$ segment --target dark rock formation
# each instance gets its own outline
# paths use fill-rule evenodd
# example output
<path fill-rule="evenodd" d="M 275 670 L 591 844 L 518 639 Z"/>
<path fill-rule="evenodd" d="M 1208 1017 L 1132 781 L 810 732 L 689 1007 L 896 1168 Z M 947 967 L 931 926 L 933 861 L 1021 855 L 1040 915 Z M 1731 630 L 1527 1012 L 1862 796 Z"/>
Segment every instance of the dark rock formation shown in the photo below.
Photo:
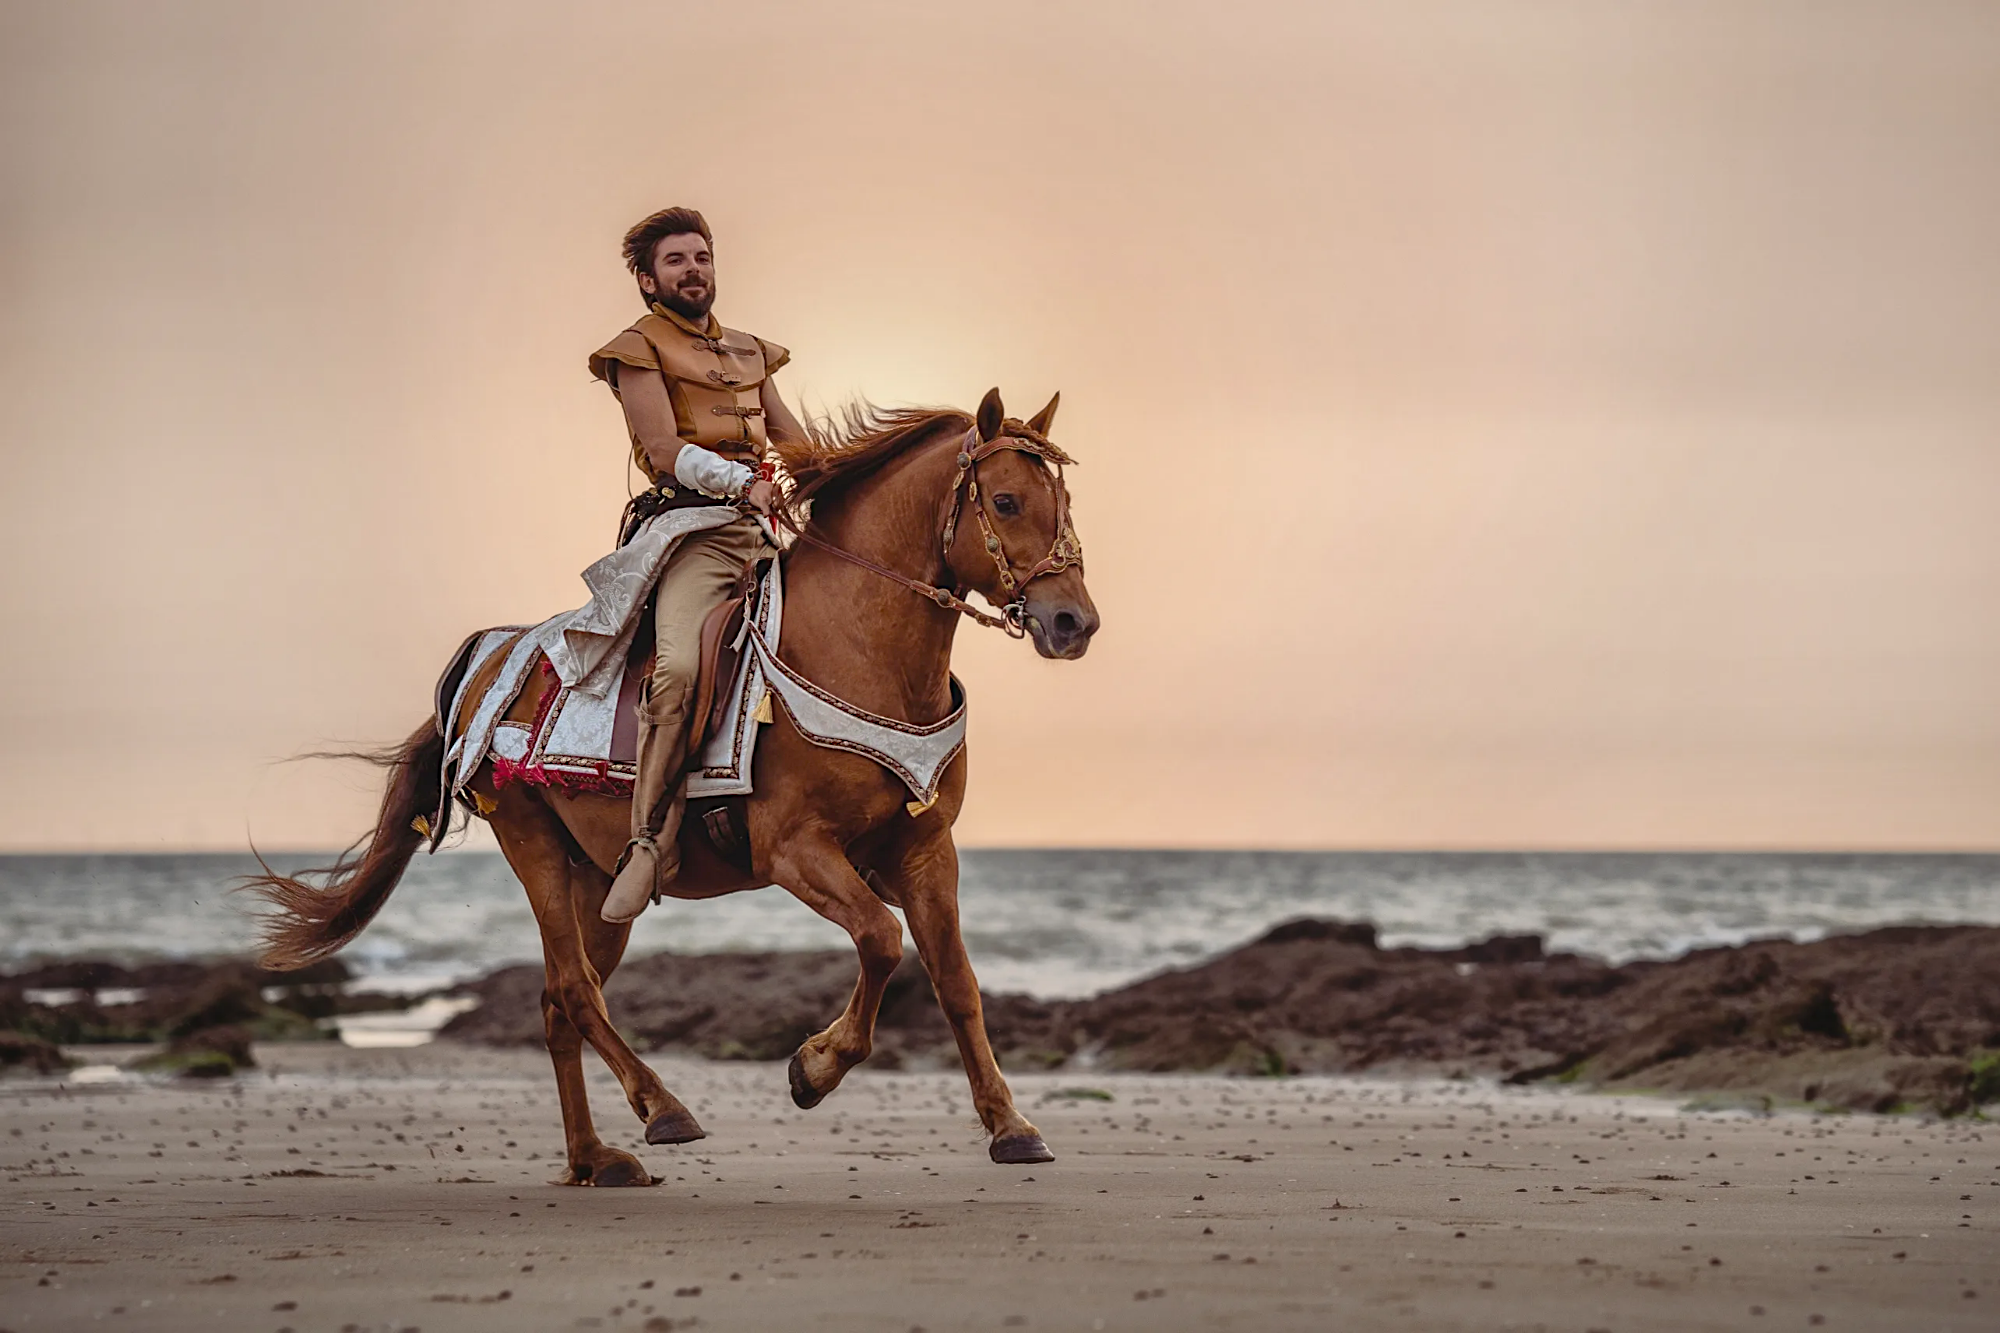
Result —
<path fill-rule="evenodd" d="M 1615 967 L 1576 955 L 1545 955 L 1536 936 L 1499 937 L 1456 950 L 1381 949 L 1370 925 L 1305 919 L 1278 926 L 1257 941 L 1194 967 L 1165 973 L 1086 1000 L 1046 1002 L 1019 996 L 986 996 L 988 1028 L 1005 1064 L 1022 1069 L 1086 1061 L 1101 1067 L 1147 1071 L 1458 1073 L 1522 1080 L 1553 1078 L 1660 1091 L 1733 1090 L 1855 1109 L 1925 1106 L 1953 1114 L 2000 1090 L 1991 1051 L 2000 1050 L 2000 928 L 1903 926 L 1805 944 L 1770 941 Z M 637 1044 L 723 1058 L 780 1059 L 841 1011 L 856 976 L 851 953 L 658 955 L 626 963 L 606 988 L 612 1018 Z M 956 1063 L 956 1052 L 922 970 L 910 959 L 895 975 L 884 1003 L 874 1063 Z M 501 1044 L 540 1044 L 540 968 L 500 971 L 472 988 L 486 1003 L 449 1024 L 445 1036 Z"/>
<path fill-rule="evenodd" d="M 55 1045 L 44 1040 L 16 1032 L 0 1031 L 0 1073 L 19 1071 L 35 1074 L 53 1074 L 68 1068 L 70 1063 Z"/>
<path fill-rule="evenodd" d="M 185 1078 L 224 1078 L 240 1070 L 255 1067 L 251 1049 L 253 1034 L 249 1027 L 232 1024 L 197 1027 L 175 1037 L 166 1048 L 139 1061 L 137 1067 L 160 1072 L 170 1072 Z"/>
<path fill-rule="evenodd" d="M 295 973 L 272 973 L 240 959 L 158 962 L 129 966 L 102 960 L 78 960 L 47 964 L 0 979 L 0 1063 L 31 1067 L 44 1074 L 66 1067 L 58 1052 L 54 1066 L 43 1056 L 8 1055 L 8 1051 L 56 1050 L 56 1045 L 166 1042 L 167 1047 L 142 1063 L 143 1067 L 170 1070 L 192 1077 L 220 1076 L 251 1066 L 250 1043 L 254 1040 L 309 1040 L 332 1036 L 316 1021 L 333 1013 L 408 1003 L 391 997 L 346 997 L 343 989 L 351 974 L 345 964 L 333 959 Z M 68 993 L 52 1004 L 48 992 Z"/>
<path fill-rule="evenodd" d="M 660 955 L 626 961 L 606 985 L 607 1004 L 619 1029 L 642 1048 L 673 1048 L 716 1059 L 783 1059 L 843 1010 L 859 971 L 851 951 Z M 541 1046 L 544 1037 L 540 1003 L 544 974 L 540 966 L 524 965 L 501 969 L 466 989 L 483 1001 L 479 1007 L 451 1019 L 440 1035 L 484 1044 Z M 878 1054 L 893 1065 L 897 1055 L 953 1042 L 922 967 L 909 956 L 886 987 L 878 1029 Z"/>

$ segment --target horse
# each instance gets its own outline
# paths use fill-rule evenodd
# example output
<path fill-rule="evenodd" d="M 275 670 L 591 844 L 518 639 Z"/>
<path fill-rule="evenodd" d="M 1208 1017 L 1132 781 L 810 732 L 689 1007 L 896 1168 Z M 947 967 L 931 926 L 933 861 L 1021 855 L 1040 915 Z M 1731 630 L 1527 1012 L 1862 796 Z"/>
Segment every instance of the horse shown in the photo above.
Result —
<path fill-rule="evenodd" d="M 803 439 L 774 445 L 792 483 L 777 516 L 796 536 L 781 555 L 786 594 L 777 658 L 821 690 L 866 711 L 915 726 L 934 725 L 954 708 L 950 661 L 956 628 L 964 616 L 1029 639 L 1044 658 L 1081 658 L 1100 622 L 1086 586 L 1061 466 L 1072 461 L 1047 438 L 1060 395 L 1026 423 L 1007 417 L 996 388 L 971 415 L 951 409 L 850 409 L 841 423 L 817 422 Z M 869 1055 L 883 990 L 905 951 L 899 907 L 955 1038 L 994 1163 L 1019 1164 L 1054 1160 L 1039 1130 L 1016 1108 L 987 1036 L 977 981 L 960 933 L 954 824 L 965 798 L 967 759 L 962 750 L 945 769 L 933 803 L 921 809 L 898 778 L 869 758 L 808 742 L 781 707 L 762 730 L 755 792 L 747 799 L 748 873 L 724 861 L 696 826 L 681 829 L 681 872 L 665 891 L 677 899 L 704 899 L 776 884 L 848 932 L 860 972 L 846 1009 L 791 1056 L 787 1076 L 796 1105 L 813 1108 Z M 468 784 L 475 813 L 487 819 L 537 918 L 546 972 L 541 1011 L 562 1110 L 569 1185 L 632 1186 L 654 1183 L 639 1159 L 600 1140 L 587 1101 L 580 1050 L 586 1040 L 615 1074 L 651 1145 L 691 1143 L 706 1132 L 612 1026 L 601 990 L 625 952 L 631 925 L 602 922 L 599 912 L 630 829 L 629 797 L 518 782 L 497 785 L 488 760 Z M 275 909 L 263 917 L 263 965 L 289 971 L 333 954 L 367 926 L 400 880 L 441 801 L 447 737 L 433 718 L 400 745 L 372 757 L 389 771 L 375 829 L 323 871 L 248 876 L 245 886 Z M 527 721 L 555 682 L 538 671 L 505 716 Z M 474 699 L 497 671 L 498 653 L 468 684 Z M 961 600 L 971 590 L 1005 613 L 994 617 Z M 1050 552 L 1022 564 L 1018 552 Z"/>

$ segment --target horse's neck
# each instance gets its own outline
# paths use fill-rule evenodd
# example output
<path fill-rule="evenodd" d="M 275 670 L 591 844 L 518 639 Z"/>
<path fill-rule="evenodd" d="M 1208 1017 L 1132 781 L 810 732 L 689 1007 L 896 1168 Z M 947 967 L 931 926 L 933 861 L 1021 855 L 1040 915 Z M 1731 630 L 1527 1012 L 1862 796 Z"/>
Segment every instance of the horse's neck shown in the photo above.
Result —
<path fill-rule="evenodd" d="M 810 544 L 795 543 L 787 557 L 785 610 L 780 649 L 782 659 L 824 690 L 866 710 L 922 726 L 939 720 L 950 711 L 949 670 L 951 649 L 959 617 L 907 588 Z M 950 474 L 948 454 L 924 447 L 885 465 L 880 474 L 862 479 L 814 532 L 828 543 L 922 582 L 937 576 L 935 515 Z"/>

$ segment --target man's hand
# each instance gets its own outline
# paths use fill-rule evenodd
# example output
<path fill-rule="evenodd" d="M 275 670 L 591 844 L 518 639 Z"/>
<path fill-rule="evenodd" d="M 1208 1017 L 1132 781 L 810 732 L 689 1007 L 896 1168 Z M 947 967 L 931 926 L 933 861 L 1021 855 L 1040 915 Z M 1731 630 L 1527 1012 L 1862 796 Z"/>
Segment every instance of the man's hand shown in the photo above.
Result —
<path fill-rule="evenodd" d="M 778 495 L 776 487 L 770 480 L 758 479 L 747 488 L 740 497 L 743 503 L 760 513 L 767 515 L 773 513 L 777 505 Z"/>

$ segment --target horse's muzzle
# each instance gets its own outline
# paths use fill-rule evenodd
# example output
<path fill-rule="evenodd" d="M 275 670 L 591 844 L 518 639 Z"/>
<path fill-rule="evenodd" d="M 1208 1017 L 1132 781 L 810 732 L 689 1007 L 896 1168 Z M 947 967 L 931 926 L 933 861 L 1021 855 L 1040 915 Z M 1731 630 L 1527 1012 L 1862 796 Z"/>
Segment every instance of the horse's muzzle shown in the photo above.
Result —
<path fill-rule="evenodd" d="M 1087 602 L 1080 604 L 1064 601 L 1038 605 L 1031 599 L 1026 612 L 1026 624 L 1037 651 L 1046 658 L 1065 660 L 1081 658 L 1087 650 L 1091 638 L 1099 627 L 1100 619 L 1094 607 Z"/>

